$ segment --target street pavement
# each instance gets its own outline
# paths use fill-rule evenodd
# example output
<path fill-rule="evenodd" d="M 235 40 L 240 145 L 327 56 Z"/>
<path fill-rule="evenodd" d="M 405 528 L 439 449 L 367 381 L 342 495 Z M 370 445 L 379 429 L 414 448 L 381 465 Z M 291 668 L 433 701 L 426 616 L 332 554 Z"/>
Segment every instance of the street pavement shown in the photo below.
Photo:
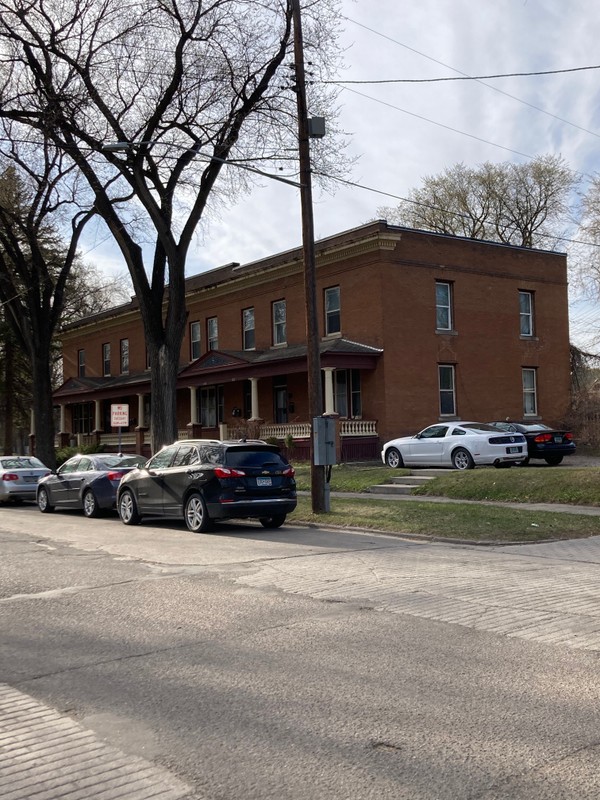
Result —
<path fill-rule="evenodd" d="M 600 650 L 600 537 L 529 545 L 475 547 L 471 545 L 424 542 L 368 532 L 286 527 L 274 532 L 253 526 L 223 526 L 218 536 L 193 536 L 181 525 L 145 525 L 127 529 L 117 520 L 85 520 L 74 514 L 39 515 L 36 509 L 0 509 L 0 533 L 31 540 L 41 552 L 64 547 L 83 553 L 108 555 L 116 565 L 131 562 L 142 565 L 150 577 L 193 576 L 216 577 L 247 591 L 303 598 L 455 627 L 456 631 L 470 631 L 593 655 Z M 172 800 L 201 796 L 169 770 L 104 740 L 91 728 L 7 683 L 0 685 L 0 797 L 4 800 Z M 83 598 L 91 588 L 75 576 L 62 581 L 50 578 L 44 590 L 33 585 L 28 593 L 10 591 L 11 579 L 8 575 L 6 596 L 0 598 L 0 606 L 48 595 L 58 599 L 80 593 Z M 600 785 L 586 773 L 585 797 L 600 796 Z"/>

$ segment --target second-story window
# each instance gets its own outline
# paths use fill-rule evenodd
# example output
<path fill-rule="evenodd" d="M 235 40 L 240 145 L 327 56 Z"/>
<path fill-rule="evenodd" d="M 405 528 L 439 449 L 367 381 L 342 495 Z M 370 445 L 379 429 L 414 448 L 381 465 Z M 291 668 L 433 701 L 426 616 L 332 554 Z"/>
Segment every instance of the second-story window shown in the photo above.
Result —
<path fill-rule="evenodd" d="M 281 300 L 273 303 L 272 307 L 273 321 L 273 345 L 285 344 L 287 342 L 286 323 L 286 300 Z"/>
<path fill-rule="evenodd" d="M 103 375 L 103 376 L 107 377 L 111 375 L 111 348 L 110 343 L 104 343 L 102 346 Z"/>
<path fill-rule="evenodd" d="M 129 339 L 120 339 L 120 374 L 129 374 Z"/>
<path fill-rule="evenodd" d="M 436 330 L 449 331 L 453 329 L 452 300 L 452 284 L 448 282 L 436 281 Z"/>
<path fill-rule="evenodd" d="M 243 344 L 243 350 L 251 350 L 255 349 L 255 327 L 254 308 L 247 308 L 242 311 Z"/>
<path fill-rule="evenodd" d="M 207 344 L 208 350 L 214 350 L 218 349 L 218 317 L 207 318 Z"/>
<path fill-rule="evenodd" d="M 81 348 L 78 352 L 78 377 L 82 378 L 85 377 L 85 350 Z"/>
<path fill-rule="evenodd" d="M 533 302 L 533 293 L 528 291 L 519 291 L 520 328 L 520 336 L 534 336 Z"/>
<path fill-rule="evenodd" d="M 325 289 L 324 303 L 325 313 L 325 334 L 328 335 L 339 333 L 341 332 L 340 297 L 340 286 Z"/>
<path fill-rule="evenodd" d="M 190 360 L 195 360 L 199 358 L 201 353 L 201 327 L 200 322 L 197 321 L 190 323 Z"/>

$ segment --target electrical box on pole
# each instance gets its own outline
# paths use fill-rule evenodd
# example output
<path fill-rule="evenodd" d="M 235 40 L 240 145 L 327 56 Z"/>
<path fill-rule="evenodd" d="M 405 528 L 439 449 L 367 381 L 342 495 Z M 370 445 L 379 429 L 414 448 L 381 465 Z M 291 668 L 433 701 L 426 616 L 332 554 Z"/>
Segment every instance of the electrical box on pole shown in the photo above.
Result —
<path fill-rule="evenodd" d="M 313 420 L 313 442 L 314 464 L 321 466 L 330 466 L 336 464 L 335 420 L 329 417 L 315 417 Z"/>

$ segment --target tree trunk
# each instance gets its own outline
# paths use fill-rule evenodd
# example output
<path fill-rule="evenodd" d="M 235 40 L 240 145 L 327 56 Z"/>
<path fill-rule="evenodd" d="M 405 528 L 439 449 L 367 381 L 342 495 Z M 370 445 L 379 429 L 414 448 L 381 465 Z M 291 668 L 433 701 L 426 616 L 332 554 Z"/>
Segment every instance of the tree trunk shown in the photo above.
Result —
<path fill-rule="evenodd" d="M 153 454 L 167 444 L 171 444 L 178 439 L 177 420 L 177 377 L 181 342 L 181 338 L 178 342 L 163 342 L 155 354 L 151 353 L 151 446 Z"/>
<path fill-rule="evenodd" d="M 33 405 L 35 432 L 35 455 L 50 469 L 56 469 L 56 456 L 54 444 L 55 433 L 50 365 L 50 358 L 49 349 L 44 346 L 32 355 Z"/>
<path fill-rule="evenodd" d="M 15 395 L 14 386 L 14 347 L 10 333 L 8 333 L 5 340 L 4 357 L 4 385 L 5 389 L 4 394 L 4 434 L 3 451 L 6 455 L 15 452 L 14 443 L 14 399 Z"/>

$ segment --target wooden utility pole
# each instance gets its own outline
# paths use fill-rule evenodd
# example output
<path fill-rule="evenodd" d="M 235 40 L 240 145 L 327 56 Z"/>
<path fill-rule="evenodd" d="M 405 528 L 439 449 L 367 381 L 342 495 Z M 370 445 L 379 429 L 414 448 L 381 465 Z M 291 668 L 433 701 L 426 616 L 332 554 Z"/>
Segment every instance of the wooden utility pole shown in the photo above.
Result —
<path fill-rule="evenodd" d="M 291 0 L 294 30 L 295 89 L 297 97 L 300 181 L 304 270 L 305 304 L 309 415 L 311 426 L 311 493 L 313 514 L 326 512 L 325 485 L 325 467 L 315 465 L 314 450 L 313 421 L 323 413 L 317 309 L 316 286 L 316 272 L 310 155 L 310 138 L 307 108 L 303 41 L 302 34 L 300 0 Z"/>

